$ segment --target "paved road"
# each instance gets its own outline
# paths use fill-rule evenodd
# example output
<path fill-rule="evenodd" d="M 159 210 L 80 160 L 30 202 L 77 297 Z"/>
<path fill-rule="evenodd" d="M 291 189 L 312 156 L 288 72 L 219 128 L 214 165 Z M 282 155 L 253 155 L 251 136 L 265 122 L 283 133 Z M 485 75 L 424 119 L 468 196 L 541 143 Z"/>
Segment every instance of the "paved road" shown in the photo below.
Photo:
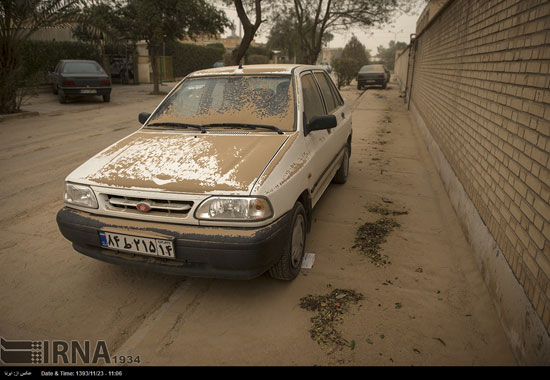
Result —
<path fill-rule="evenodd" d="M 110 355 L 139 357 L 141 364 L 160 365 L 472 365 L 515 365 L 513 358 L 468 245 L 461 232 L 443 188 L 394 84 L 386 90 L 370 89 L 363 93 L 348 86 L 342 94 L 356 105 L 353 116 L 354 134 L 349 181 L 343 186 L 332 185 L 316 207 L 312 231 L 307 240 L 307 252 L 315 254 L 315 264 L 291 283 L 276 282 L 266 275 L 251 281 L 193 279 L 163 275 L 99 262 L 74 252 L 58 231 L 54 216 L 62 206 L 62 187 L 65 176 L 92 155 L 138 128 L 137 113 L 152 110 L 162 97 L 149 95 L 149 86 L 122 86 L 115 88 L 111 103 L 84 100 L 61 106 L 53 95 L 43 93 L 25 108 L 41 112 L 39 116 L 0 122 L 0 163 L 3 176 L 0 183 L 0 336 L 10 340 L 22 339 L 106 342 Z M 354 290 L 365 297 L 356 304 L 349 304 L 347 311 L 332 325 L 348 345 L 320 344 L 311 337 L 313 312 L 300 307 L 301 297 L 328 295 L 334 289 Z M 357 229 L 365 223 L 378 221 L 382 209 L 407 212 L 391 217 L 400 225 L 388 234 L 381 252 L 385 262 L 371 260 L 354 247 Z"/>

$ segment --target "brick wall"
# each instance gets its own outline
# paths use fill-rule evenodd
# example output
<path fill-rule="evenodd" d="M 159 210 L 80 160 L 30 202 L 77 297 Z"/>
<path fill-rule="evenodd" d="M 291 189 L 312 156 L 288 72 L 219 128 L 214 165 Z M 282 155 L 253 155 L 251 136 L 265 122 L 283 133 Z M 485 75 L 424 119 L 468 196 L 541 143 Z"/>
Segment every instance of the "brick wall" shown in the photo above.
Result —
<path fill-rule="evenodd" d="M 499 248 L 545 329 L 550 335 L 550 0 L 450 0 L 410 46 L 411 56 L 408 65 L 408 80 L 401 78 L 406 84 L 408 97 L 456 175 Z"/>

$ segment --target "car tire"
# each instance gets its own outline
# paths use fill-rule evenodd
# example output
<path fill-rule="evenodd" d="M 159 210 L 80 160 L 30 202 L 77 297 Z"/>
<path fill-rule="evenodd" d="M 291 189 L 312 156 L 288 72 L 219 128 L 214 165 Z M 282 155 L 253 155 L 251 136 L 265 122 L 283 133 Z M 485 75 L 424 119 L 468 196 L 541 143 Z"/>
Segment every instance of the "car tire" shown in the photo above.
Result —
<path fill-rule="evenodd" d="M 57 86 L 52 86 L 52 91 L 54 95 L 58 95 L 58 90 Z"/>
<path fill-rule="evenodd" d="M 349 171 L 349 160 L 350 156 L 349 151 L 349 146 L 345 146 L 347 147 L 344 150 L 344 154 L 340 168 L 339 168 L 334 177 L 332 182 L 338 184 L 344 184 L 346 183 Z"/>
<path fill-rule="evenodd" d="M 362 90 L 362 86 L 358 83 L 357 85 L 357 89 L 360 90 Z"/>
<path fill-rule="evenodd" d="M 59 102 L 63 104 L 67 102 L 67 99 L 63 91 L 62 90 L 58 90 L 58 96 Z"/>
<path fill-rule="evenodd" d="M 301 202 L 297 202 L 292 211 L 292 220 L 291 227 L 285 248 L 278 262 L 274 266 L 269 269 L 270 276 L 275 279 L 289 281 L 295 279 L 299 273 L 301 268 L 305 250 L 306 233 L 307 225 L 307 218 L 305 209 Z"/>
<path fill-rule="evenodd" d="M 110 95 L 103 95 L 103 101 L 106 102 L 110 102 Z"/>

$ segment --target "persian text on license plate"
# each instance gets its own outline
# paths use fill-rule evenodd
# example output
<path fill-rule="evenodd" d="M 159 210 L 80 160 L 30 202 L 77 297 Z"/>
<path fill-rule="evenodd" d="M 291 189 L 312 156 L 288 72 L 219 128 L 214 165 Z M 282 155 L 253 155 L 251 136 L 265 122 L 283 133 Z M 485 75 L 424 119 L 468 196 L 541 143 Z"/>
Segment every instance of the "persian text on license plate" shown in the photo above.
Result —
<path fill-rule="evenodd" d="M 103 247 L 111 249 L 124 251 L 167 258 L 175 258 L 174 245 L 172 240 L 140 237 L 103 231 L 99 231 L 100 242 Z"/>

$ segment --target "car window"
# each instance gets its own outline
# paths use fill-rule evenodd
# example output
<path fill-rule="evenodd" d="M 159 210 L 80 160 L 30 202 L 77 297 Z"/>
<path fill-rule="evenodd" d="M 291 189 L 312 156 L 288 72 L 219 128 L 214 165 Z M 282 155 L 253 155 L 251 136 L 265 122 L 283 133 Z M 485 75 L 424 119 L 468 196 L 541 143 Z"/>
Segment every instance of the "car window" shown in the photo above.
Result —
<path fill-rule="evenodd" d="M 63 73 L 76 74 L 84 73 L 87 74 L 104 74 L 103 69 L 97 63 L 93 62 L 67 62 L 63 67 Z"/>
<path fill-rule="evenodd" d="M 243 75 L 241 76 L 217 76 L 187 79 L 182 84 L 160 107 L 152 118 L 156 122 L 182 122 L 201 125 L 210 124 L 233 123 L 271 125 L 279 128 L 284 131 L 294 131 L 294 100 L 290 75 L 271 75 L 267 76 L 257 75 Z"/>
<path fill-rule="evenodd" d="M 331 90 L 334 95 L 336 100 L 337 100 L 338 105 L 344 105 L 345 103 L 342 97 L 333 81 L 332 81 L 329 76 L 329 82 Z"/>
<path fill-rule="evenodd" d="M 330 85 L 328 79 L 324 73 L 320 72 L 316 72 L 315 77 L 320 86 L 327 110 L 327 113 L 332 113 L 338 106 L 338 100 L 335 95 L 331 90 Z"/>
<path fill-rule="evenodd" d="M 361 67 L 360 72 L 364 72 L 375 71 L 375 72 L 380 71 L 384 71 L 384 67 L 380 65 L 368 65 Z"/>
<path fill-rule="evenodd" d="M 325 115 L 325 111 L 323 105 L 322 99 L 317 86 L 311 74 L 306 74 L 301 77 L 303 97 L 304 103 L 304 110 L 306 121 L 309 122 L 313 116 Z"/>

